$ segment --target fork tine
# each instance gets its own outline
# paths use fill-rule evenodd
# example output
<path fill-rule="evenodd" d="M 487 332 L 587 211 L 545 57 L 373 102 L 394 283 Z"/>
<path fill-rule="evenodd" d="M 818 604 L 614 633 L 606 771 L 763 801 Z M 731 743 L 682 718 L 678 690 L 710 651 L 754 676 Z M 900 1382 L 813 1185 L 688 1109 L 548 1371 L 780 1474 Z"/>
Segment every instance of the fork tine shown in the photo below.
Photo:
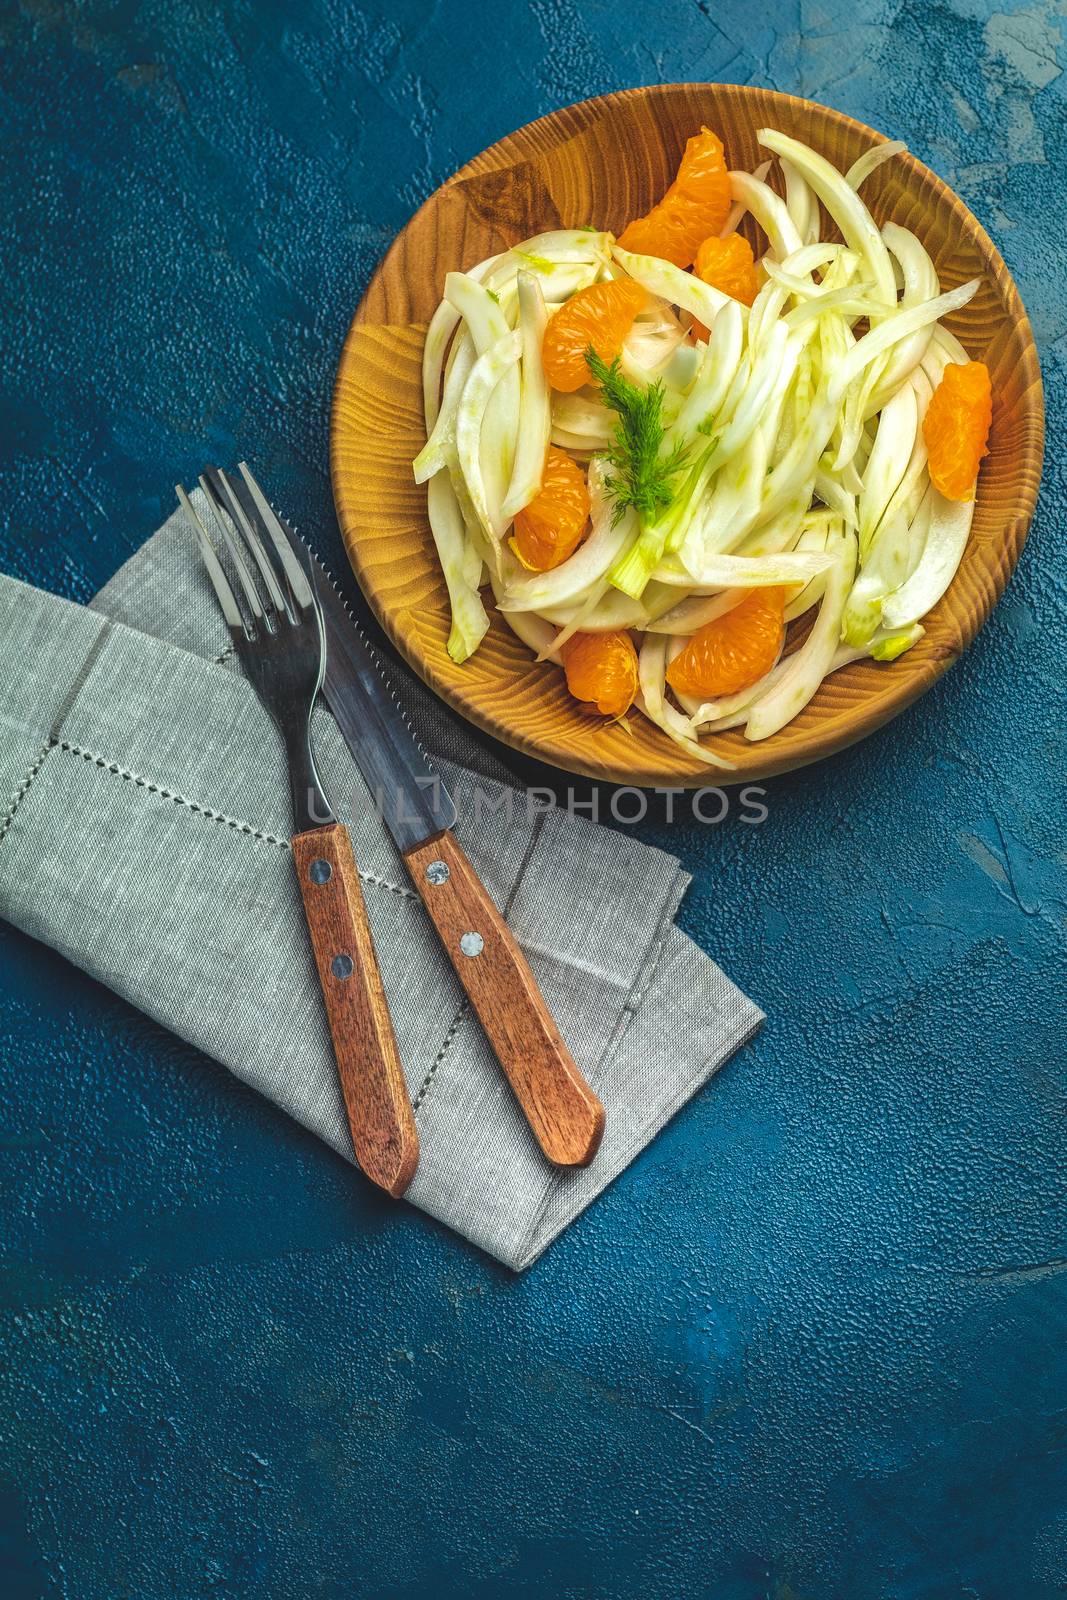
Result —
<path fill-rule="evenodd" d="M 228 579 L 218 557 L 213 544 L 200 518 L 183 487 L 176 484 L 176 492 L 180 505 L 187 515 L 197 536 L 200 552 L 226 621 L 231 628 L 245 632 L 245 623 Z"/>
<path fill-rule="evenodd" d="M 245 508 L 226 474 L 219 468 L 208 468 L 207 475 L 218 497 L 223 499 L 235 525 L 243 535 L 268 592 L 270 604 L 280 613 L 288 614 L 288 604 L 274 568 L 257 529 L 249 517 Z"/>
<path fill-rule="evenodd" d="M 315 600 L 304 568 L 297 557 L 279 519 L 267 500 L 245 461 L 240 461 L 237 466 L 252 497 L 260 517 L 278 553 L 296 601 L 302 609 L 315 606 Z"/>
<path fill-rule="evenodd" d="M 257 621 L 264 620 L 264 611 L 252 572 L 249 568 L 239 533 L 236 538 L 225 516 L 216 487 L 206 474 L 200 474 L 199 482 L 210 507 L 213 519 L 221 534 L 235 566 L 242 591 Z"/>

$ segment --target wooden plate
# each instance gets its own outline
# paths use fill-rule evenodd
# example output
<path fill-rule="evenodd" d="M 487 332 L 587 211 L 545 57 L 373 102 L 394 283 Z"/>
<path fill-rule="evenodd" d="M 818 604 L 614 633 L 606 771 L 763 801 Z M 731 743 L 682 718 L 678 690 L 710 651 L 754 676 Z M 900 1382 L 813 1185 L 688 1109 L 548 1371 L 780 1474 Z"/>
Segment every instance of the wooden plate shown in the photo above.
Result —
<path fill-rule="evenodd" d="M 945 289 L 980 274 L 982 289 L 950 325 L 973 357 L 990 366 L 995 401 L 989 454 L 982 467 L 973 531 L 960 569 L 947 595 L 925 620 L 926 637 L 893 665 L 859 662 L 832 675 L 798 719 L 767 741 L 750 745 L 739 731 L 715 736 L 714 748 L 737 763 L 733 774 L 719 774 L 689 757 L 637 713 L 626 727 L 600 725 L 571 700 L 558 669 L 536 662 L 497 615 L 477 654 L 461 667 L 447 657 L 448 604 L 425 513 L 425 488 L 414 485 L 410 464 L 424 440 L 420 364 L 425 326 L 440 299 L 446 271 L 462 268 L 542 230 L 590 223 L 617 231 L 661 196 L 672 178 L 687 138 L 704 123 L 722 133 L 730 165 L 751 170 L 763 157 L 755 132 L 768 124 L 808 142 L 843 170 L 882 135 L 826 107 L 775 92 L 733 85 L 668 85 L 613 94 L 560 110 L 517 131 L 474 159 L 430 197 L 398 236 L 375 275 L 347 336 L 337 376 L 331 424 L 332 479 L 339 522 L 354 570 L 382 626 L 413 668 L 451 707 L 508 745 L 551 764 L 590 777 L 628 784 L 676 786 L 763 778 L 830 755 L 877 729 L 927 690 L 972 640 L 1000 596 L 1022 547 L 1036 501 L 1043 449 L 1043 401 L 1039 365 L 1028 320 L 1002 256 L 969 210 L 928 168 L 909 156 L 886 162 L 862 191 L 875 216 L 913 228 L 931 253 Z"/>

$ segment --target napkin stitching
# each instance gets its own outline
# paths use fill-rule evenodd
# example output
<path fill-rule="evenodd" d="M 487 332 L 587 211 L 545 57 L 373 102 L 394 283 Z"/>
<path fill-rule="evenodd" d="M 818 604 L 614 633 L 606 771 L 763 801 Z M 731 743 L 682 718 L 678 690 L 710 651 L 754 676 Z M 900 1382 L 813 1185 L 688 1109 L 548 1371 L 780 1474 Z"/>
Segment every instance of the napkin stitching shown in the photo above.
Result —
<path fill-rule="evenodd" d="M 11 810 L 0 825 L 0 840 L 7 830 L 13 815 L 50 749 L 55 747 L 74 755 L 151 793 L 157 794 L 209 819 L 287 851 L 292 848 L 289 841 L 254 827 L 242 819 L 235 818 L 192 800 L 108 759 L 101 754 L 66 740 L 50 739 L 24 785 Z M 403 898 L 418 899 L 416 892 L 371 873 L 357 870 L 361 880 L 387 890 Z"/>
<path fill-rule="evenodd" d="M 466 996 L 461 1003 L 438 1052 L 413 1100 L 412 1111 L 417 1112 L 422 1104 L 436 1073 L 451 1045 L 461 1023 L 469 1007 L 469 1000 Z"/>
<path fill-rule="evenodd" d="M 192 800 L 128 769 L 98 753 L 66 740 L 56 742 L 59 748 L 78 757 L 151 793 L 155 793 L 208 818 L 286 850 L 290 848 L 288 841 L 254 827 L 243 820 L 234 818 Z"/>
<path fill-rule="evenodd" d="M 0 842 L 5 836 L 21 804 L 32 785 L 54 743 L 50 736 L 45 742 L 39 754 L 26 773 L 22 782 L 16 790 L 9 803 L 8 809 L 0 820 Z"/>

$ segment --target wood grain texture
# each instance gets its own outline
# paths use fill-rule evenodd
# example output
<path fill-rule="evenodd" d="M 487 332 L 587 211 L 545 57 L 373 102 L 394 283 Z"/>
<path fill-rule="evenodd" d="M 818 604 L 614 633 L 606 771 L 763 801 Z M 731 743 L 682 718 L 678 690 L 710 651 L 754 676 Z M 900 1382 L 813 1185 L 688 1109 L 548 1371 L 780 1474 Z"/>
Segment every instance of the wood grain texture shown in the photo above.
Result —
<path fill-rule="evenodd" d="M 424 440 L 420 361 L 425 326 L 441 296 L 444 276 L 543 228 L 591 223 L 618 231 L 659 197 L 672 178 L 687 137 L 704 122 L 721 132 L 731 165 L 751 169 L 762 157 L 756 130 L 770 125 L 803 139 L 843 169 L 884 136 L 832 110 L 788 95 L 743 86 L 686 84 L 627 91 L 574 105 L 526 126 L 478 156 L 431 197 L 397 238 L 372 281 L 349 333 L 338 369 L 331 425 L 331 467 L 338 518 L 354 570 L 382 625 L 413 668 L 448 704 L 488 732 L 523 753 L 593 778 L 634 784 L 688 786 L 759 779 L 824 757 L 871 733 L 914 701 L 956 660 L 986 621 L 1018 558 L 1036 502 L 1043 454 L 1044 418 L 1040 370 L 1028 319 L 1001 255 L 974 216 L 938 177 L 913 157 L 897 157 L 874 172 L 862 191 L 876 218 L 913 228 L 930 251 L 945 289 L 979 275 L 983 284 L 972 302 L 948 322 L 973 357 L 989 364 L 995 397 L 989 457 L 983 462 L 971 539 L 953 585 L 925 622 L 926 636 L 895 664 L 856 663 L 831 676 L 802 714 L 771 739 L 750 745 L 739 731 L 714 736 L 713 748 L 736 763 L 733 773 L 718 773 L 693 760 L 638 714 L 627 729 L 597 724 L 570 699 L 558 670 L 535 663 L 490 605 L 491 629 L 473 659 L 459 667 L 447 657 L 448 602 L 425 513 L 425 489 L 414 485 L 409 464 Z"/>
<path fill-rule="evenodd" d="M 419 1152 L 418 1138 L 376 956 L 347 829 L 339 823 L 293 836 L 292 849 L 325 1004 L 356 1157 L 365 1176 L 396 1198 L 403 1194 L 415 1173 Z"/>
<path fill-rule="evenodd" d="M 577 1068 L 548 1009 L 523 952 L 454 836 L 447 831 L 406 852 L 407 865 L 448 955 L 546 1158 L 560 1166 L 586 1166 L 600 1145 L 605 1122 L 605 1111 Z"/>

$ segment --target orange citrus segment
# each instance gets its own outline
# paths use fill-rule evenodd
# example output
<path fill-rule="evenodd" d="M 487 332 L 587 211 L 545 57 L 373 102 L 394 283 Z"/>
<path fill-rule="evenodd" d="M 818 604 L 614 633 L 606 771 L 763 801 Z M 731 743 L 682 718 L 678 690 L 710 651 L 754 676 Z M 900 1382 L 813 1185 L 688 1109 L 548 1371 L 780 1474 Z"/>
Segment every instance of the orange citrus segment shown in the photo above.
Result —
<path fill-rule="evenodd" d="M 632 640 L 626 632 L 576 633 L 561 649 L 568 689 L 576 699 L 594 703 L 598 711 L 605 716 L 620 717 L 628 710 L 636 694 L 638 685 L 638 659 Z"/>
<path fill-rule="evenodd" d="M 710 235 L 721 232 L 731 205 L 730 183 L 721 140 L 710 129 L 702 128 L 700 133 L 689 139 L 676 178 L 664 196 L 646 216 L 630 222 L 618 240 L 623 249 L 661 257 L 681 267 L 691 266 L 701 242 Z"/>
<path fill-rule="evenodd" d="M 928 406 L 923 423 L 923 435 L 929 455 L 928 468 L 933 485 L 946 497 L 955 501 L 966 501 L 973 497 L 981 459 L 988 453 L 987 441 L 992 419 L 991 375 L 984 363 L 971 361 L 964 364 L 955 363 L 946 366 L 941 380 Z"/>
<path fill-rule="evenodd" d="M 547 571 L 559 565 L 571 555 L 582 540 L 589 514 L 590 502 L 585 475 L 577 464 L 562 450 L 551 446 L 548 451 L 540 489 L 532 501 L 516 515 L 511 546 L 523 566 L 532 571 Z"/>
<path fill-rule="evenodd" d="M 699 629 L 666 669 L 666 682 L 678 693 L 709 699 L 734 693 L 756 682 L 774 666 L 781 649 L 784 633 L 784 611 L 787 591 L 783 588 L 767 588 L 754 591 L 730 611 Z"/>
<path fill-rule="evenodd" d="M 592 285 L 577 291 L 551 318 L 545 332 L 542 348 L 543 367 L 549 384 L 558 391 L 574 392 L 591 380 L 585 356 L 590 344 L 608 365 L 619 353 L 637 315 L 648 302 L 648 292 L 632 279 L 620 279 Z"/>
<path fill-rule="evenodd" d="M 694 270 L 698 277 L 723 293 L 751 307 L 759 288 L 752 246 L 742 235 L 735 233 L 723 238 L 713 234 L 702 242 L 697 252 Z"/>

